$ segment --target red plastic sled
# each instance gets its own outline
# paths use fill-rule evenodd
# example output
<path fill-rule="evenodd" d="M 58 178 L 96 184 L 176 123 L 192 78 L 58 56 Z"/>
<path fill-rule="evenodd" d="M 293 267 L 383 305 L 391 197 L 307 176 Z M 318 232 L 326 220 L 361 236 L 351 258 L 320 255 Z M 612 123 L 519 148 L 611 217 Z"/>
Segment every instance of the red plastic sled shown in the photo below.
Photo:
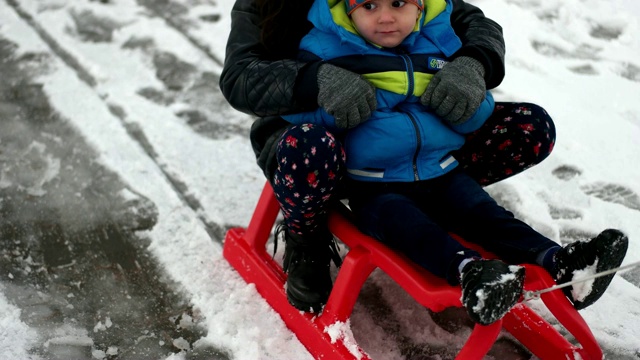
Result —
<path fill-rule="evenodd" d="M 266 250 L 266 245 L 279 211 L 279 206 L 268 182 L 264 188 L 248 228 L 233 228 L 228 231 L 224 244 L 224 256 L 248 283 L 254 283 L 258 291 L 281 316 L 285 323 L 316 359 L 344 360 L 351 359 L 371 359 L 349 336 L 340 336 L 335 334 L 349 318 L 363 284 L 374 269 L 379 268 L 393 279 L 420 304 L 435 312 L 441 311 L 448 307 L 461 307 L 461 292 L 459 287 L 453 287 L 419 267 L 405 257 L 372 238 L 361 233 L 338 211 L 333 211 L 328 221 L 332 233 L 350 248 L 343 261 L 327 304 L 320 315 L 301 312 L 288 303 L 284 288 L 286 276 L 281 267 Z M 544 319 L 523 303 L 518 304 L 502 319 L 488 326 L 476 325 L 468 339 L 455 359 L 482 359 L 494 344 L 503 327 L 536 356 L 542 360 L 592 359 L 603 359 L 602 351 L 585 321 L 560 290 L 542 294 L 541 298 L 550 311 L 568 332 L 572 334 L 579 345 L 572 344 Z M 555 281 L 540 267 L 526 264 L 525 290 L 535 291 L 553 286 Z"/>

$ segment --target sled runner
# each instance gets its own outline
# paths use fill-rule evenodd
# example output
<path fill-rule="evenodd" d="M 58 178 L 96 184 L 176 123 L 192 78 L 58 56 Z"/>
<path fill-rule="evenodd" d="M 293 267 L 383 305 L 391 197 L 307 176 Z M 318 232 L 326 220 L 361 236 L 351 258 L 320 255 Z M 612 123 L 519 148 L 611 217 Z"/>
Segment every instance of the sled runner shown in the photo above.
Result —
<path fill-rule="evenodd" d="M 363 234 L 348 220 L 348 209 L 343 206 L 329 215 L 329 226 L 332 234 L 350 248 L 339 271 L 327 304 L 320 315 L 302 312 L 296 309 L 288 303 L 285 291 L 286 276 L 281 267 L 265 249 L 279 211 L 279 207 L 270 185 L 266 183 L 248 227 L 229 229 L 224 244 L 224 257 L 236 269 L 246 282 L 255 284 L 258 291 L 282 318 L 286 324 L 316 359 L 340 360 L 355 359 L 370 359 L 350 335 L 347 323 L 362 286 L 373 270 L 379 268 L 393 279 L 420 304 L 435 312 L 439 312 L 449 307 L 461 307 L 461 288 L 448 285 L 445 281 L 432 275 L 403 256 L 370 237 Z M 542 293 L 541 299 L 558 321 L 575 339 L 578 345 L 572 344 L 544 319 L 525 304 L 520 302 L 500 320 L 488 326 L 476 325 L 455 359 L 482 359 L 493 345 L 502 329 L 510 333 L 536 356 L 542 360 L 591 359 L 603 359 L 602 351 L 584 320 L 560 290 Z M 550 287 L 556 283 L 540 266 L 525 264 L 526 270 L 525 290 L 534 291 Z M 482 251 L 483 256 L 492 257 L 489 253 Z"/>

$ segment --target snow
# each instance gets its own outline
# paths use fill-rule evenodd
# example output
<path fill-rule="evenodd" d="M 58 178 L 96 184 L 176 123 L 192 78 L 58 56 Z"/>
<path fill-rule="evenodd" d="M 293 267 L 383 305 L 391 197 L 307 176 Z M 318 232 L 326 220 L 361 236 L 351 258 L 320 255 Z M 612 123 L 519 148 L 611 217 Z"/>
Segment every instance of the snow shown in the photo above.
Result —
<path fill-rule="evenodd" d="M 137 192 L 152 200 L 159 210 L 159 222 L 147 235 L 151 241 L 149 249 L 173 281 L 183 288 L 203 317 L 207 335 L 198 342 L 223 349 L 235 359 L 312 359 L 305 349 L 251 285 L 247 285 L 223 258 L 221 244 L 212 241 L 207 228 L 210 223 L 226 227 L 247 224 L 265 179 L 257 167 L 246 135 L 252 118 L 221 106 L 220 125 L 240 130 L 219 138 L 213 130 L 206 136 L 197 133 L 177 114 L 203 102 L 222 102 L 219 92 L 192 93 L 164 107 L 140 95 L 140 89 L 160 89 L 166 86 L 194 86 L 188 65 L 182 75 L 159 80 L 152 62 L 181 60 L 203 72 L 220 74 L 233 1 L 175 1 L 186 6 L 184 17 L 195 21 L 208 14 L 221 19 L 189 29 L 189 38 L 157 17 L 153 17 L 134 0 L 114 0 L 108 7 L 97 1 L 19 0 L 0 2 L 0 36 L 19 45 L 18 53 L 50 53 L 48 68 L 39 78 L 52 106 L 83 135 L 100 156 L 99 161 L 118 174 Z M 559 136 L 552 156 L 527 172 L 487 188 L 490 193 L 516 215 L 559 243 L 574 233 L 596 234 L 606 228 L 621 228 L 631 239 L 625 265 L 640 260 L 640 161 L 640 61 L 640 3 L 636 0 L 567 0 L 559 2 L 535 0 L 477 0 L 472 2 L 503 26 L 507 45 L 507 77 L 494 94 L 497 101 L 528 101 L 542 105 L 553 116 Z M 599 302 L 581 312 L 603 348 L 621 358 L 635 358 L 640 351 L 640 277 L 617 275 Z M 420 309 L 381 273 L 374 273 L 374 282 L 399 319 L 395 326 L 406 330 L 409 338 L 428 338 L 434 348 L 460 347 L 465 336 L 436 329 L 428 319 L 416 317 Z M 0 354 L 9 359 L 30 359 L 28 349 L 42 339 L 21 320 L 18 305 L 7 302 L 0 283 Z M 404 355 L 386 338 L 390 331 L 363 307 L 357 305 L 349 325 L 360 345 L 375 359 L 404 359 Z M 86 41 L 74 30 L 77 19 L 98 13 L 112 33 L 91 32 L 97 37 L 110 35 L 110 41 Z M 92 344 L 91 332 L 71 327 L 46 344 L 67 343 Z M 172 177 L 189 186 L 189 194 L 200 201 L 199 209 L 188 207 L 167 178 Z M 35 197 L 42 193 L 43 184 L 61 171 L 54 158 L 45 166 L 45 176 L 29 188 Z M 156 153 L 152 156 L 131 137 L 131 129 L 142 131 Z M 96 319 L 95 332 L 111 327 L 110 318 Z M 117 354 L 117 347 L 106 351 L 94 350 L 95 359 Z M 190 348 L 182 339 L 173 339 L 177 348 Z M 0 187 L 15 181 L 0 174 Z M 42 151 L 41 145 L 34 143 L 31 151 Z M 181 353 L 168 359 L 183 359 Z M 114 109 L 125 115 L 116 117 Z"/>
<path fill-rule="evenodd" d="M 11 358 L 20 359 L 28 358 L 28 354 L 27 350 L 29 345 L 36 340 L 36 333 L 20 320 L 20 310 L 16 308 L 14 304 L 9 304 L 1 293 L 0 295 L 0 311 L 3 315 L 0 318 L 0 353 L 10 355 Z M 0 284 L 0 290 L 3 290 L 2 286 Z"/>
<path fill-rule="evenodd" d="M 575 270 L 571 281 L 575 281 L 581 279 L 585 279 L 589 278 L 590 279 L 576 284 L 572 286 L 571 292 L 574 299 L 578 301 L 582 301 L 591 293 L 595 279 L 590 278 L 596 274 L 598 260 L 596 260 L 593 265 L 589 266 L 582 270 Z"/>
<path fill-rule="evenodd" d="M 330 337 L 332 345 L 333 344 L 340 340 L 348 350 L 350 354 L 354 356 L 357 360 L 362 359 L 363 354 L 356 341 L 351 330 L 350 321 L 342 322 L 338 321 L 331 325 L 326 327 L 323 332 L 327 333 Z"/>
<path fill-rule="evenodd" d="M 483 289 L 480 289 L 476 291 L 475 295 L 478 299 L 478 303 L 474 306 L 473 305 L 472 310 L 476 313 L 481 313 L 485 306 L 485 302 L 488 298 Z"/>

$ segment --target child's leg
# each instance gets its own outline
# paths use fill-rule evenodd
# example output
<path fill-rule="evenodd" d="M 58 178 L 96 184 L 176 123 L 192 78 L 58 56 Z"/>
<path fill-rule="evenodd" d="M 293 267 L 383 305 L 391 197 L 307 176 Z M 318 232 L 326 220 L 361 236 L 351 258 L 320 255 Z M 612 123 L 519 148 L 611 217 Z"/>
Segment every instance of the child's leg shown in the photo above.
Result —
<path fill-rule="evenodd" d="M 384 193 L 372 196 L 365 200 L 361 198 L 350 202 L 356 216 L 356 222 L 361 230 L 405 254 L 413 261 L 437 276 L 445 278 L 452 286 L 462 282 L 462 302 L 472 320 L 481 324 L 487 325 L 503 317 L 520 298 L 524 281 L 524 268 L 516 266 L 510 266 L 498 260 L 482 260 L 477 252 L 463 247 L 418 207 L 415 202 L 405 195 L 394 193 Z"/>
<path fill-rule="evenodd" d="M 447 230 L 455 233 L 470 242 L 475 243 L 494 253 L 507 262 L 515 264 L 524 263 L 536 263 L 540 255 L 551 249 L 560 247 L 559 245 L 536 231 L 527 224 L 517 218 L 510 212 L 502 207 L 474 180 L 463 171 L 456 170 L 433 181 L 432 200 L 428 202 L 426 211 L 436 219 Z"/>
<path fill-rule="evenodd" d="M 481 256 L 476 252 L 465 248 L 454 239 L 428 216 L 410 199 L 403 195 L 395 193 L 382 193 L 365 198 L 351 199 L 350 204 L 355 216 L 356 224 L 362 232 L 379 240 L 387 245 L 405 254 L 413 261 L 437 276 L 446 279 L 451 285 L 459 284 L 459 266 L 463 260 L 470 258 L 477 258 Z"/>
<path fill-rule="evenodd" d="M 433 192 L 439 199 L 435 204 L 442 204 L 441 208 L 429 210 L 444 223 L 446 228 L 494 253 L 504 260 L 511 263 L 536 263 L 543 266 L 553 277 L 560 284 L 573 280 L 574 274 L 586 271 L 601 272 L 619 267 L 623 260 L 628 246 L 628 238 L 619 231 L 611 229 L 604 231 L 596 237 L 586 242 L 575 242 L 563 248 L 534 230 L 524 222 L 514 218 L 513 214 L 500 206 L 472 179 L 463 172 L 455 171 L 438 180 L 437 189 Z M 592 304 L 602 296 L 614 276 L 612 274 L 595 279 L 589 287 L 587 283 L 576 286 L 564 288 L 564 292 L 577 309 L 582 309 Z"/>

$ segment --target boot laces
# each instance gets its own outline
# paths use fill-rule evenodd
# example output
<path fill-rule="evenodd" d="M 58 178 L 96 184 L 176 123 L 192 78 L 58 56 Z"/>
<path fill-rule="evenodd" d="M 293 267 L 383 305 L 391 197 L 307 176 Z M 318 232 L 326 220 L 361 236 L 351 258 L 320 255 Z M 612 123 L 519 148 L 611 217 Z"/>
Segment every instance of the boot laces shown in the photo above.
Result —
<path fill-rule="evenodd" d="M 333 236 L 328 240 L 318 238 L 317 241 L 309 241 L 305 243 L 299 241 L 295 241 L 288 232 L 288 227 L 283 221 L 276 226 L 273 252 L 272 259 L 274 258 L 277 252 L 278 242 L 282 239 L 285 243 L 285 251 L 283 263 L 283 269 L 286 273 L 295 258 L 299 262 L 324 264 L 317 260 L 322 260 L 326 255 L 338 267 L 342 265 L 342 260 L 340 256 L 338 244 Z"/>

